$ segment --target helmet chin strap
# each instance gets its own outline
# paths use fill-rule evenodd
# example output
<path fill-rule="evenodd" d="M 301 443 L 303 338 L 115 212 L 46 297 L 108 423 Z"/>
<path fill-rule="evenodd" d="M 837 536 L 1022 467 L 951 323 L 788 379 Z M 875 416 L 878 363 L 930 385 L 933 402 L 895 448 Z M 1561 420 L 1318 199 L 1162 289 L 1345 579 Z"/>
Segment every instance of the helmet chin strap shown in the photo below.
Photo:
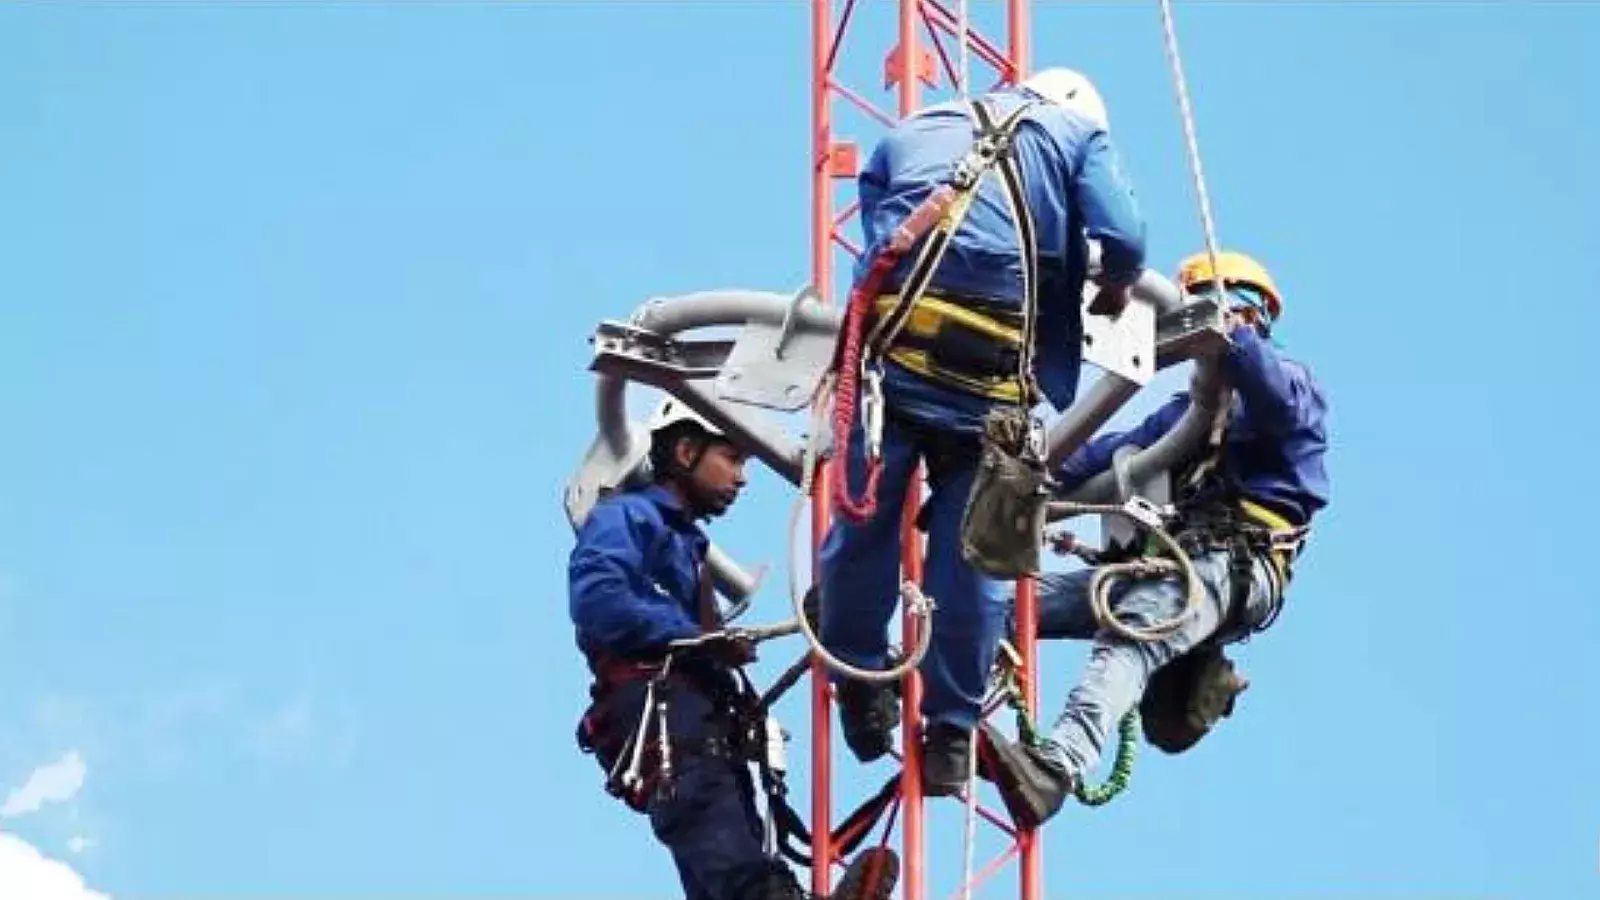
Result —
<path fill-rule="evenodd" d="M 694 483 L 693 475 L 708 449 L 712 440 L 710 436 L 702 434 L 690 437 L 694 442 L 695 450 L 686 466 L 677 464 L 675 453 L 672 457 L 674 469 L 667 476 L 676 482 L 680 494 L 693 506 L 699 492 Z M 703 513 L 696 509 L 688 510 L 695 518 L 702 519 L 709 518 L 708 514 Z"/>

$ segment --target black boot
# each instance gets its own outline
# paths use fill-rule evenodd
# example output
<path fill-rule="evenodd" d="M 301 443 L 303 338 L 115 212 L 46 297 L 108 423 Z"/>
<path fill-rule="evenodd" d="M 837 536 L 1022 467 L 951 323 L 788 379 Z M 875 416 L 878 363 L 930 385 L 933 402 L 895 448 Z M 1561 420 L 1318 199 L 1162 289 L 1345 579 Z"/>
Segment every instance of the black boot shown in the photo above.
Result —
<path fill-rule="evenodd" d="M 810 894 L 802 888 L 792 870 L 780 861 L 774 861 L 770 869 L 758 886 L 754 896 L 762 900 L 810 900 Z"/>
<path fill-rule="evenodd" d="M 947 796 L 960 794 L 967 782 L 971 736 L 970 730 L 942 722 L 930 722 L 925 730 L 922 745 L 922 764 L 921 768 L 924 794 L 930 796 Z"/>
<path fill-rule="evenodd" d="M 1037 827 L 1052 817 L 1075 790 L 1074 777 L 1066 768 L 1033 746 L 1009 741 L 986 722 L 981 724 L 979 771 L 981 776 L 995 783 L 1004 803 L 1016 824 L 1025 828 Z"/>
<path fill-rule="evenodd" d="M 900 713 L 898 698 L 892 689 L 882 684 L 846 679 L 837 686 L 837 696 L 844 739 L 854 755 L 862 762 L 871 762 L 887 754 L 893 746 L 893 730 L 899 725 Z"/>
<path fill-rule="evenodd" d="M 826 900 L 889 900 L 897 883 L 900 869 L 898 855 L 886 846 L 862 850 L 849 865 L 837 885 Z"/>

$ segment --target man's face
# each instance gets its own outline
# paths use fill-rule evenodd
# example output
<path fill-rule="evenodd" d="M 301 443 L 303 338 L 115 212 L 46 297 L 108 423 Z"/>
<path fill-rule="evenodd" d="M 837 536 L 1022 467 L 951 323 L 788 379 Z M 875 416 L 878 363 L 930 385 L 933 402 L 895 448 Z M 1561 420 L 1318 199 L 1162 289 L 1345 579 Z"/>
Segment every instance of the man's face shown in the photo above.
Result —
<path fill-rule="evenodd" d="M 679 441 L 676 451 L 681 466 L 695 465 L 690 474 L 687 493 L 694 512 L 703 516 L 720 516 L 735 502 L 746 481 L 744 474 L 745 454 L 727 440 L 711 438 L 695 463 L 696 440 L 687 437 Z"/>

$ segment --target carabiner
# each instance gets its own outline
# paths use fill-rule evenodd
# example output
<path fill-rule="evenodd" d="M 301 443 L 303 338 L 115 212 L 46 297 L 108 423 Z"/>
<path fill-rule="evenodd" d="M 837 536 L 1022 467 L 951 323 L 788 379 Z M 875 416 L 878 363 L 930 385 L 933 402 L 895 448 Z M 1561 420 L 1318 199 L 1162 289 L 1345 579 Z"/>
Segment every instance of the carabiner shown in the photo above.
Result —
<path fill-rule="evenodd" d="M 884 400 L 882 390 L 882 374 L 880 369 L 873 368 L 866 371 L 866 387 L 864 393 L 862 407 L 863 425 L 866 433 L 867 457 L 869 461 L 875 461 L 881 458 L 882 452 L 884 421 Z"/>

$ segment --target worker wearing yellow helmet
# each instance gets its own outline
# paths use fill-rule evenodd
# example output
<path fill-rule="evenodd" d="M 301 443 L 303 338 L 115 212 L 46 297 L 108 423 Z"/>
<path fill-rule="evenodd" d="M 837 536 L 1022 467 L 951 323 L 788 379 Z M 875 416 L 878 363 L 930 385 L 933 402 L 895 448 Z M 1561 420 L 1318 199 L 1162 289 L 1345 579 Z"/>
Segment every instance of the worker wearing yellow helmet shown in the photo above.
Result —
<path fill-rule="evenodd" d="M 1196 253 L 1185 259 L 1179 266 L 1175 280 L 1186 294 L 1201 295 L 1214 293 L 1219 276 L 1224 288 L 1228 292 L 1230 308 L 1240 317 L 1270 333 L 1272 326 L 1282 314 L 1282 299 L 1276 284 L 1264 266 L 1254 259 L 1242 253 L 1222 250 L 1216 254 L 1216 266 L 1212 266 L 1212 255 L 1207 252 Z"/>
<path fill-rule="evenodd" d="M 1216 296 L 1218 281 L 1225 293 L 1230 346 L 1221 354 L 1219 367 L 1233 393 L 1221 442 L 1214 448 L 1205 444 L 1170 470 L 1176 517 L 1163 526 L 1187 554 L 1203 587 L 1192 614 L 1179 618 L 1187 603 L 1184 579 L 1141 575 L 1111 587 L 1107 609 L 1098 611 L 1089 594 L 1094 567 L 1042 576 L 1038 584 L 1039 637 L 1093 641 L 1090 660 L 1053 728 L 1025 747 L 985 729 L 979 769 L 997 785 L 1018 824 L 1036 826 L 1056 813 L 1069 793 L 1084 797 L 1081 774 L 1094 769 L 1114 728 L 1137 703 L 1146 739 L 1168 753 L 1184 752 L 1234 709 L 1235 697 L 1247 685 L 1221 650 L 1227 645 L 1267 629 L 1276 618 L 1314 515 L 1328 504 L 1326 405 L 1322 389 L 1308 368 L 1287 356 L 1268 336 L 1284 309 L 1282 293 L 1263 265 L 1242 253 L 1192 255 L 1179 266 L 1175 279 L 1189 297 Z M 1064 461 L 1055 475 L 1066 494 L 1109 467 L 1120 447 L 1149 448 L 1176 425 L 1192 403 L 1188 393 L 1180 393 L 1132 430 L 1097 437 Z M 1098 556 L 1095 566 L 1145 554 L 1150 542 L 1136 541 Z M 1174 623 L 1172 629 L 1151 627 L 1158 622 Z"/>

